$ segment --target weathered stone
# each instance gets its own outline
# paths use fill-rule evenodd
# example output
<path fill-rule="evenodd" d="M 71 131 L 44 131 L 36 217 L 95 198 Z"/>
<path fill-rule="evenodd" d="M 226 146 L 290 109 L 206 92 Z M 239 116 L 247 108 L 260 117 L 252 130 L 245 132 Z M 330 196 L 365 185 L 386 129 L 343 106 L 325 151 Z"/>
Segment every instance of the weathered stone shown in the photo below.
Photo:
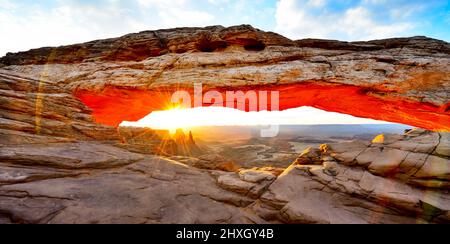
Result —
<path fill-rule="evenodd" d="M 372 163 L 369 166 L 369 170 L 372 172 L 376 174 L 383 175 L 390 174 L 398 170 L 400 165 L 405 159 L 408 154 L 408 152 L 395 149 L 393 149 L 385 148 L 377 157 L 373 159 Z"/>
<path fill-rule="evenodd" d="M 350 151 L 363 150 L 367 148 L 370 144 L 371 143 L 367 142 L 357 140 L 355 141 L 342 143 L 338 143 L 330 144 L 329 146 L 331 151 L 335 153 L 344 153 Z"/>
<path fill-rule="evenodd" d="M 410 137 L 416 137 L 427 133 L 427 131 L 423 129 L 419 128 L 415 128 L 411 130 L 404 134 L 407 136 Z"/>
<path fill-rule="evenodd" d="M 154 157 L 129 166 L 129 170 L 125 169 L 103 170 L 91 175 L 85 175 L 80 177 L 51 179 L 16 185 L 0 186 L 0 209 L 2 213 L 8 212 L 13 222 L 36 223 L 267 223 L 263 220 L 240 209 L 252 202 L 248 198 L 224 190 L 216 186 L 215 181 L 208 173 L 197 170 L 178 163 L 161 159 Z M 154 175 L 155 170 L 174 177 L 163 179 Z M 26 205 L 16 204 L 23 201 Z"/>
<path fill-rule="evenodd" d="M 35 91 L 41 87 L 44 93 L 57 92 L 74 94 L 93 110 L 96 121 L 108 125 L 118 126 L 122 121 L 133 121 L 143 117 L 153 111 L 163 109 L 163 104 L 170 101 L 170 96 L 161 96 L 160 90 L 170 94 L 179 87 L 192 88 L 194 81 L 200 81 L 210 89 L 217 88 L 238 90 L 257 89 L 282 89 L 284 94 L 280 98 L 280 106 L 285 109 L 306 105 L 353 115 L 398 122 L 434 130 L 448 130 L 448 115 L 445 109 L 448 103 L 449 43 L 424 37 L 403 38 L 351 43 L 326 40 L 290 40 L 274 33 L 261 31 L 250 26 L 244 25 L 226 28 L 221 26 L 201 28 L 182 28 L 141 32 L 120 37 L 67 46 L 36 49 L 19 53 L 11 53 L 0 59 L 1 71 L 9 81 L 0 87 L 5 90 Z M 11 84 L 12 75 L 16 83 L 27 76 L 36 78 L 31 84 Z M 20 100 L 10 108 L 23 109 L 29 105 Z M 116 111 L 115 116 L 111 116 L 111 111 Z M 37 79 L 45 74 L 45 79 Z M 407 115 L 397 112 L 406 111 Z M 57 83 L 58 88 L 52 88 Z"/>
<path fill-rule="evenodd" d="M 365 150 L 360 154 L 357 156 L 356 160 L 358 165 L 365 166 L 369 166 L 373 161 L 373 160 L 377 158 L 382 151 L 382 149 L 378 147 L 370 147 Z"/>
<path fill-rule="evenodd" d="M 325 161 L 323 165 L 325 171 L 334 176 L 338 175 L 340 173 L 338 163 L 334 161 Z"/>
<path fill-rule="evenodd" d="M 259 170 L 253 169 L 249 169 L 251 170 L 241 170 L 239 173 L 239 175 L 241 180 L 253 183 L 259 183 L 263 181 L 273 181 L 276 177 L 271 173 Z"/>
<path fill-rule="evenodd" d="M 162 138 L 146 131 L 143 135 L 114 129 L 124 120 L 135 121 L 156 110 L 164 109 L 174 91 L 181 87 L 191 91 L 194 81 L 202 81 L 206 90 L 280 90 L 280 104 L 282 109 L 307 106 L 363 117 L 409 124 L 433 130 L 450 131 L 448 108 L 449 94 L 450 48 L 448 43 L 423 37 L 404 38 L 362 42 L 345 42 L 310 39 L 295 41 L 247 26 L 229 27 L 214 26 L 205 28 L 184 28 L 144 32 L 111 39 L 54 48 L 43 48 L 6 56 L 0 59 L 0 223 L 202 223 L 206 224 L 235 223 L 448 223 L 450 218 L 448 134 L 416 129 L 402 135 L 383 135 L 383 139 L 373 143 L 360 141 L 332 144 L 316 149 L 312 148 L 300 158 L 299 165 L 294 164 L 280 174 L 264 169 L 241 170 L 214 153 L 196 157 L 190 156 L 174 157 L 167 148 L 157 148 Z M 195 144 L 192 137 L 180 136 L 174 140 Z M 173 159 L 165 159 L 153 154 L 161 154 Z"/>
<path fill-rule="evenodd" d="M 399 169 L 401 172 L 406 174 L 410 176 L 414 175 L 425 163 L 425 162 L 429 155 L 428 154 L 418 153 L 409 153 L 405 159 L 401 164 Z"/>
<path fill-rule="evenodd" d="M 0 212 L 7 213 L 0 218 L 3 223 L 268 223 L 387 223 L 448 222 L 449 196 L 444 189 L 449 186 L 441 170 L 433 171 L 435 165 L 424 166 L 420 176 L 410 175 L 405 182 L 398 179 L 389 179 L 373 175 L 363 168 L 346 166 L 333 161 L 326 161 L 323 165 L 292 165 L 276 178 L 271 172 L 263 169 L 242 170 L 238 173 L 200 170 L 178 162 L 148 155 L 144 157 L 104 143 L 81 142 L 77 143 L 60 143 L 45 145 L 11 146 L 0 152 L 10 165 L 0 165 L 3 174 L 0 174 Z M 399 168 L 403 171 L 419 170 L 423 154 L 410 152 Z M 38 164 L 34 165 L 8 159 L 9 152 L 14 152 Z M 41 210 L 38 214 L 16 204 L 19 200 Z M 173 157 L 181 161 L 189 159 L 185 157 Z M 428 189 L 415 189 L 415 184 Z M 436 164 L 432 158 L 429 164 Z M 59 159 L 52 160 L 57 154 Z M 40 158 L 45 154 L 49 155 L 45 158 Z"/>
<path fill-rule="evenodd" d="M 347 143 L 331 144 L 330 145 L 330 151 L 331 149 L 330 155 L 346 164 L 350 165 L 355 163 L 355 159 L 367 148 L 369 144 L 361 141 L 355 141 Z"/>
<path fill-rule="evenodd" d="M 376 181 L 378 181 L 382 180 L 378 177 L 373 175 L 369 172 L 364 172 L 364 173 L 359 183 L 360 187 L 365 191 L 370 193 L 371 192 L 375 190 L 377 184 L 380 184 Z"/>
<path fill-rule="evenodd" d="M 435 156 L 429 156 L 425 162 L 425 163 L 420 169 L 414 176 L 414 177 L 421 178 L 432 178 L 439 179 L 450 180 L 450 160 L 448 159 L 443 158 Z"/>
<path fill-rule="evenodd" d="M 16 165 L 39 166 L 47 166 L 56 168 L 67 169 L 102 168 L 109 168 L 126 165 L 144 159 L 143 155 L 133 153 L 111 146 L 99 143 L 87 142 L 80 142 L 76 143 L 56 143 L 48 145 L 28 145 L 9 147 L 4 147 L 0 148 L 0 161 Z"/>
<path fill-rule="evenodd" d="M 439 144 L 436 148 L 435 153 L 438 155 L 443 156 L 450 157 L 450 133 L 440 133 L 440 140 Z"/>
<path fill-rule="evenodd" d="M 374 185 L 374 189 L 369 196 L 379 201 L 383 201 L 389 204 L 397 207 L 401 209 L 406 209 L 410 211 L 420 211 L 419 201 L 420 201 L 421 192 L 407 185 L 397 181 L 389 179 L 385 179 L 380 177 Z"/>
<path fill-rule="evenodd" d="M 294 164 L 305 165 L 309 165 L 313 164 L 320 165 L 322 164 L 322 151 L 316 148 L 312 148 L 310 147 L 303 151 L 300 155 L 295 161 Z"/>
<path fill-rule="evenodd" d="M 437 179 L 425 179 L 427 180 L 421 179 L 413 179 L 415 178 L 408 180 L 408 184 L 423 187 L 441 189 L 450 189 L 450 181 L 441 180 Z"/>
<path fill-rule="evenodd" d="M 224 189 L 240 194 L 254 198 L 259 198 L 273 181 L 275 178 L 273 175 L 265 172 L 258 172 L 258 175 L 256 175 L 257 171 L 253 170 L 248 171 L 244 174 L 230 173 L 217 171 L 213 173 L 217 176 L 217 184 Z M 247 173 L 251 171 L 253 173 Z"/>
<path fill-rule="evenodd" d="M 20 167 L 16 165 L 4 166 L 0 164 L 0 185 L 7 184 L 16 184 L 35 181 L 56 178 L 72 177 L 81 174 L 82 172 L 73 171 L 69 170 L 57 169 L 49 167 Z"/>
<path fill-rule="evenodd" d="M 222 187 L 231 191 L 246 195 L 254 186 L 255 188 L 255 184 L 248 182 L 242 181 L 236 173 L 227 173 L 219 176 L 217 180 L 219 185 Z"/>
<path fill-rule="evenodd" d="M 419 144 L 415 142 L 410 140 L 405 141 L 403 140 L 399 140 L 401 141 L 397 141 L 389 145 L 390 148 L 393 148 L 405 151 L 409 151 L 414 152 L 419 145 Z"/>
<path fill-rule="evenodd" d="M 311 172 L 319 172 L 314 170 L 320 166 L 298 166 L 288 168 L 269 188 L 267 192 L 262 196 L 263 204 L 270 204 L 271 201 L 279 204 L 280 218 L 289 223 L 415 223 L 417 219 L 407 217 L 399 214 L 387 208 L 382 208 L 366 200 L 352 197 L 350 194 L 361 194 L 365 197 L 374 197 L 377 201 L 381 200 L 400 208 L 405 208 L 409 211 L 421 211 L 419 205 L 420 199 L 420 195 L 410 191 L 408 187 L 402 188 L 403 184 L 396 185 L 391 181 L 372 175 L 366 171 L 361 178 L 360 185 L 365 186 L 361 188 L 352 180 L 345 182 L 343 181 L 339 183 L 344 185 L 341 189 L 346 193 L 341 193 L 331 190 L 327 187 L 327 183 L 320 183 L 320 179 L 312 181 L 305 171 L 308 167 L 312 168 Z M 386 187 L 392 185 L 395 189 L 410 195 L 405 195 L 395 192 L 386 191 Z M 376 220 L 369 217 L 374 215 L 378 216 Z M 270 216 L 274 216 L 272 209 Z M 366 193 L 362 192 L 364 188 Z"/>
<path fill-rule="evenodd" d="M 40 143 L 62 141 L 70 139 L 85 140 L 101 140 L 105 141 L 118 139 L 116 131 L 113 127 L 103 126 L 95 123 L 91 115 L 92 111 L 86 107 L 83 103 L 74 97 L 70 92 L 54 83 L 44 80 L 37 81 L 31 78 L 20 76 L 14 72 L 0 69 L 0 80 L 2 84 L 8 84 L 0 90 L 0 116 L 2 119 L 0 122 L 0 129 L 15 136 L 2 136 L 0 143 L 9 144 Z"/>

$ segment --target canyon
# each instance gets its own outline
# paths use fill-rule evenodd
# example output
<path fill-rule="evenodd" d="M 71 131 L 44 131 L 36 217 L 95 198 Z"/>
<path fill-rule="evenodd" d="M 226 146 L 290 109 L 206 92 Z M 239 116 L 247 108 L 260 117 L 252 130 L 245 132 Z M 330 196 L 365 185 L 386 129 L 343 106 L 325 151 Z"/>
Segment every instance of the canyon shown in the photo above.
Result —
<path fill-rule="evenodd" d="M 450 80 L 450 43 L 423 37 L 399 38 L 361 42 L 349 42 L 309 39 L 293 41 L 277 34 L 242 25 L 231 27 L 182 28 L 141 32 L 120 37 L 67 46 L 42 48 L 19 53 L 9 53 L 0 60 L 0 223 L 450 223 L 450 114 L 449 110 Z M 372 140 L 354 140 L 349 142 L 329 143 L 306 149 L 286 168 L 265 167 L 239 168 L 201 150 L 190 136 L 179 134 L 178 139 L 168 139 L 167 134 L 147 129 L 137 132 L 118 127 L 122 121 L 137 121 L 152 112 L 169 108 L 172 93 L 181 89 L 192 93 L 195 82 L 202 82 L 205 91 L 280 91 L 280 110 L 304 106 L 419 127 L 401 134 L 383 134 Z M 186 152 L 196 151 L 190 160 L 186 156 Z"/>

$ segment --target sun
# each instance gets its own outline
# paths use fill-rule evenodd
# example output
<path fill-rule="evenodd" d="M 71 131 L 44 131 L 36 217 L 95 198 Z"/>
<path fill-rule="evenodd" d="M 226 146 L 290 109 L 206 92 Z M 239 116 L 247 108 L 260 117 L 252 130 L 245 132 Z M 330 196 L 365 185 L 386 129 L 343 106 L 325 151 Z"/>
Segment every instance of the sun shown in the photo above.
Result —
<path fill-rule="evenodd" d="M 144 122 L 146 126 L 156 129 L 162 129 L 169 130 L 170 134 L 175 134 L 178 129 L 184 129 L 182 130 L 188 129 L 188 125 L 187 121 L 190 116 L 187 114 L 185 109 L 176 106 L 164 111 L 157 111 L 152 113 L 152 119 Z"/>

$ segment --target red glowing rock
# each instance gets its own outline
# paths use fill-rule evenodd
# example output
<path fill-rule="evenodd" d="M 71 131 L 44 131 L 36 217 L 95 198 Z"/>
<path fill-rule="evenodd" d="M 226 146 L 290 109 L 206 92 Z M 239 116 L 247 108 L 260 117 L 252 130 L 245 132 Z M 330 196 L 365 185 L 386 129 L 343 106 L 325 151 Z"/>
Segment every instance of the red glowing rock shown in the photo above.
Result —
<path fill-rule="evenodd" d="M 56 86 L 73 94 L 92 109 L 95 120 L 101 124 L 117 126 L 123 121 L 137 121 L 153 111 L 169 109 L 171 95 L 181 87 L 188 89 L 192 94 L 193 83 L 201 83 L 206 91 L 216 89 L 222 92 L 242 90 L 280 91 L 280 110 L 304 106 L 310 106 L 325 110 L 369 118 L 407 124 L 433 130 L 450 131 L 450 43 L 424 37 L 400 38 L 362 42 L 346 42 L 309 39 L 293 41 L 271 32 L 265 32 L 245 25 L 227 28 L 216 26 L 204 28 L 183 28 L 143 32 L 116 38 L 54 48 L 43 48 L 15 54 L 10 54 L 0 59 L 0 67 L 31 77 L 44 77 Z"/>
<path fill-rule="evenodd" d="M 348 85 L 329 85 L 308 83 L 306 84 L 290 85 L 263 87 L 252 87 L 257 91 L 279 91 L 280 97 L 280 110 L 283 110 L 305 106 L 310 106 L 327 111 L 347 114 L 360 117 L 406 124 L 431 130 L 450 131 L 450 114 L 442 108 L 430 104 L 404 100 L 382 99 L 371 94 L 372 92 L 359 87 Z M 148 91 L 108 87 L 100 92 L 80 91 L 75 94 L 80 100 L 93 110 L 93 116 L 98 123 L 114 126 L 118 126 L 123 121 L 136 121 L 144 117 L 153 111 L 165 110 L 171 107 L 171 101 L 172 93 L 179 90 L 177 88 L 154 91 Z M 249 111 L 248 99 L 246 101 L 246 111 Z M 226 97 L 225 91 L 218 90 Z M 269 99 L 268 108 L 272 107 Z M 192 90 L 188 90 L 194 96 Z M 243 87 L 244 91 L 249 88 Z"/>

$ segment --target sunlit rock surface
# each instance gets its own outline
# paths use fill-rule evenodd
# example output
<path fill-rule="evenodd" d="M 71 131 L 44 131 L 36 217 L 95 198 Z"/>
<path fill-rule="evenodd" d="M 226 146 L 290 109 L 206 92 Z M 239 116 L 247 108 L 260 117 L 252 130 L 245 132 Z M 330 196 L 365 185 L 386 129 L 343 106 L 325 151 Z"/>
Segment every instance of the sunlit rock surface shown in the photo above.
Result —
<path fill-rule="evenodd" d="M 94 123 L 94 119 L 91 115 L 92 111 L 76 98 L 66 89 L 46 80 L 40 76 L 28 78 L 16 73 L 11 73 L 0 69 L 0 144 L 48 143 L 55 142 L 64 142 L 78 140 L 117 140 L 118 136 L 114 128 Z"/>
<path fill-rule="evenodd" d="M 279 169 L 240 169 L 214 154 L 200 155 L 173 155 L 171 150 L 178 150 L 177 140 L 165 140 L 165 135 L 150 130 L 132 131 L 114 127 L 124 120 L 138 120 L 152 111 L 165 108 L 172 91 L 178 87 L 192 88 L 193 82 L 203 82 L 206 90 L 216 88 L 220 90 L 241 89 L 280 90 L 281 109 L 305 105 L 364 117 L 404 123 L 436 131 L 449 131 L 449 43 L 422 37 L 350 43 L 319 40 L 292 41 L 273 33 L 267 33 L 245 26 L 227 27 L 187 28 L 145 32 L 118 38 L 56 48 L 44 48 L 7 56 L 0 59 L 0 194 L 0 223 L 450 223 L 450 171 L 449 134 L 418 129 L 402 135 L 382 135 L 375 140 L 325 145 L 307 150 L 282 174 Z M 185 143 L 195 145 L 185 134 Z"/>
<path fill-rule="evenodd" d="M 143 32 L 116 38 L 54 48 L 43 48 L 15 54 L 11 53 L 0 59 L 2 69 L 29 76 L 37 80 L 47 79 L 54 84 L 42 83 L 42 87 L 57 85 L 74 94 L 93 110 L 95 121 L 108 125 L 116 126 L 123 121 L 137 121 L 153 111 L 166 108 L 173 91 L 181 87 L 191 90 L 193 83 L 202 83 L 205 91 L 212 89 L 224 90 L 280 90 L 280 108 L 285 109 L 308 105 L 321 109 L 363 117 L 402 123 L 433 130 L 450 130 L 449 100 L 450 88 L 450 43 L 424 37 L 402 38 L 362 42 L 345 42 L 309 39 L 294 41 L 273 33 L 261 31 L 245 25 L 227 28 L 216 26 L 204 28 L 183 28 Z"/>
<path fill-rule="evenodd" d="M 387 171 L 374 171 L 371 166 L 379 160 L 390 161 L 383 157 L 383 151 L 392 149 L 392 143 L 380 145 L 366 143 L 338 146 L 321 147 L 319 155 L 311 161 L 299 160 L 280 174 L 277 170 L 268 168 L 240 170 L 233 172 L 216 169 L 201 169 L 172 160 L 146 154 L 133 153 L 107 143 L 93 142 L 12 145 L 0 148 L 0 222 L 7 223 L 446 223 L 450 222 L 449 168 L 450 162 L 447 156 L 437 155 L 436 148 L 422 157 L 409 150 L 397 149 L 413 157 L 395 166 L 381 167 Z M 344 161 L 337 155 L 344 154 L 339 149 L 344 148 L 365 152 L 374 147 L 378 150 L 371 163 L 360 164 L 359 156 Z M 418 130 L 404 135 L 393 144 L 402 142 L 410 136 L 417 141 L 426 141 L 436 133 Z M 301 154 L 301 158 L 308 158 L 308 154 Z M 439 148 L 440 142 L 434 147 Z"/>
<path fill-rule="evenodd" d="M 261 197 L 258 203 L 254 208 L 257 213 L 267 219 L 275 218 L 290 223 L 410 223 L 449 222 L 448 215 L 450 208 L 450 196 L 447 192 L 450 188 L 448 175 L 450 167 L 450 161 L 448 156 L 436 156 L 436 149 L 441 141 L 434 141 L 429 138 L 439 138 L 439 134 L 418 130 L 414 130 L 402 136 L 387 136 L 396 138 L 381 145 L 361 142 L 345 143 L 329 146 L 326 151 L 320 152 L 319 159 L 311 160 L 311 150 L 301 155 L 299 159 L 281 175 L 277 179 Z M 397 145 L 402 144 L 406 141 L 415 141 L 419 144 L 406 149 L 398 149 Z M 415 153 L 416 149 L 433 142 L 430 150 L 424 153 Z"/>

